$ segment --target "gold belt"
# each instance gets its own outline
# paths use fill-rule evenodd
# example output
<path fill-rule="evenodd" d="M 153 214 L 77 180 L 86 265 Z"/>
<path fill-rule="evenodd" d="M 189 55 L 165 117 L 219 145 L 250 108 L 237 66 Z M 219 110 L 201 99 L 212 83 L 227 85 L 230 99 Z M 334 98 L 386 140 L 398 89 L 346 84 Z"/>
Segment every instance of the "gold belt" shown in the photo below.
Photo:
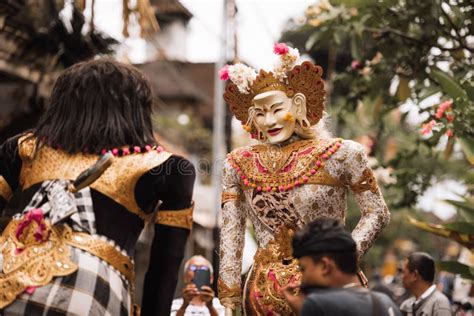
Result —
<path fill-rule="evenodd" d="M 16 235 L 21 220 L 12 219 L 0 237 L 0 250 L 3 256 L 3 270 L 0 274 L 0 310 L 15 300 L 17 296 L 30 287 L 37 287 L 49 284 L 54 277 L 69 275 L 77 271 L 78 265 L 70 260 L 70 246 L 83 250 L 103 260 L 124 276 L 130 284 L 130 288 L 133 294 L 134 284 L 134 266 L 131 259 L 105 240 L 99 239 L 85 233 L 75 232 L 68 226 L 52 227 L 47 223 L 48 236 L 46 241 L 37 241 L 33 238 L 36 227 L 34 226 L 25 233 L 26 237 L 19 240 Z"/>
<path fill-rule="evenodd" d="M 108 242 L 94 237 L 85 233 L 73 232 L 70 238 L 65 241 L 66 244 L 85 251 L 99 258 L 107 263 L 114 268 L 124 276 L 130 284 L 132 287 L 134 283 L 134 265 L 131 259 L 126 255 L 121 252 Z"/>

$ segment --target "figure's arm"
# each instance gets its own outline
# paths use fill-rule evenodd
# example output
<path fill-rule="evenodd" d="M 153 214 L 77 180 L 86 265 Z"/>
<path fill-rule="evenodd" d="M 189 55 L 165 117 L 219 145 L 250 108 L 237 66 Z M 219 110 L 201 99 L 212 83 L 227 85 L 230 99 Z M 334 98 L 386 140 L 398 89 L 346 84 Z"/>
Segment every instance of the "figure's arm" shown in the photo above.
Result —
<path fill-rule="evenodd" d="M 142 315 L 169 315 L 175 289 L 178 279 L 179 268 L 184 255 L 185 246 L 192 226 L 192 211 L 193 207 L 192 196 L 195 177 L 195 168 L 188 160 L 173 155 L 161 168 L 155 168 L 151 172 L 156 179 L 157 195 L 163 202 L 159 209 L 155 222 L 155 233 L 151 249 L 149 267 L 145 277 L 142 304 Z"/>
<path fill-rule="evenodd" d="M 6 205 L 11 198 L 19 183 L 18 180 L 21 168 L 21 160 L 19 156 L 18 147 L 18 137 L 15 137 L 8 140 L 0 146 L 0 215 L 4 216 L 3 215 L 3 211 Z"/>
<path fill-rule="evenodd" d="M 363 146 L 357 143 L 351 141 L 347 141 L 343 144 L 348 146 L 346 154 L 347 156 L 344 162 L 346 173 L 346 181 L 353 193 L 356 202 L 360 209 L 361 217 L 358 223 L 354 229 L 352 235 L 358 246 L 358 259 L 360 260 L 368 251 L 382 231 L 388 225 L 390 218 L 390 214 L 379 188 L 373 172 L 369 166 L 366 154 Z"/>
<path fill-rule="evenodd" d="M 220 258 L 219 281 L 219 298 L 222 305 L 229 309 L 235 310 L 241 303 L 241 277 L 242 261 L 245 232 L 245 221 L 246 217 L 242 205 L 242 191 L 239 185 L 239 178 L 237 174 L 230 164 L 228 160 L 225 160 L 223 170 L 222 210 L 222 225 L 220 233 Z"/>

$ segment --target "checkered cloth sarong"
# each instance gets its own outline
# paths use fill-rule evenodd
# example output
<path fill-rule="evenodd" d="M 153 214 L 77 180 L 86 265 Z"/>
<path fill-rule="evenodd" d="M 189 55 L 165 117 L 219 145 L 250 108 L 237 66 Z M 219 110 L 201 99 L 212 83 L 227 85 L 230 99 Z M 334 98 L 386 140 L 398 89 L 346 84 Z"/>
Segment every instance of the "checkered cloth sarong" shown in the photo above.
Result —
<path fill-rule="evenodd" d="M 64 277 L 57 277 L 49 284 L 36 288 L 33 294 L 23 293 L 12 303 L 0 311 L 0 315 L 10 316 L 23 315 L 33 316 L 40 315 L 46 316 L 61 315 L 94 315 L 127 316 L 131 314 L 132 307 L 129 283 L 122 275 L 101 259 L 77 248 L 71 247 L 71 260 L 79 266 L 78 270 L 72 274 Z M 73 194 L 67 191 L 67 182 L 62 180 L 45 181 L 24 211 L 40 207 L 53 224 L 67 223 L 76 231 L 82 231 L 91 234 L 95 234 L 95 219 L 89 187 Z"/>

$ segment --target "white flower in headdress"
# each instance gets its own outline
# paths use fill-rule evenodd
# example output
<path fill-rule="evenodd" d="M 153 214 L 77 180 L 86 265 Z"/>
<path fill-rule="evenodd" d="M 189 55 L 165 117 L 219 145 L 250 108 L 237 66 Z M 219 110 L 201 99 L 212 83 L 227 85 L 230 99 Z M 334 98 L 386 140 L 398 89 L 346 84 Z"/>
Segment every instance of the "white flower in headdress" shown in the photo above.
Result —
<path fill-rule="evenodd" d="M 275 61 L 273 72 L 275 77 L 282 81 L 287 78 L 287 74 L 294 66 L 296 62 L 300 56 L 298 49 L 290 47 L 283 43 L 275 43 L 274 48 L 274 53 L 280 56 L 276 62 Z"/>
<path fill-rule="evenodd" d="M 227 80 L 229 79 L 236 85 L 240 92 L 245 94 L 249 93 L 250 87 L 255 79 L 256 79 L 257 75 L 256 71 L 252 68 L 241 63 L 238 63 L 234 65 L 226 65 L 219 71 L 221 80 Z"/>

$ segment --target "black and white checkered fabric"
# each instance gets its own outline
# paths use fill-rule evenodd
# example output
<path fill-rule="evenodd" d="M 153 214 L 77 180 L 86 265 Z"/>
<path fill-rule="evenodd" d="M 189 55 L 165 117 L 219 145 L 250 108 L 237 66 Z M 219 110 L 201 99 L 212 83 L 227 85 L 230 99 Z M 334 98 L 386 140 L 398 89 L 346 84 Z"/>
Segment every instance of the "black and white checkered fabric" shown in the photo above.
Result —
<path fill-rule="evenodd" d="M 122 316 L 129 316 L 131 309 L 131 301 L 128 284 L 119 273 L 112 269 L 108 264 L 84 251 L 72 247 L 72 260 L 77 263 L 79 267 L 78 271 L 68 276 L 54 278 L 52 283 L 42 287 L 38 287 L 33 294 L 23 293 L 11 304 L 1 311 L 0 315 L 11 316 L 27 315 L 32 316 L 40 315 L 47 316 L 63 315 Z"/>
<path fill-rule="evenodd" d="M 57 277 L 48 285 L 36 288 L 34 294 L 23 293 L 11 304 L 0 311 L 0 315 L 10 316 L 25 315 L 31 316 L 78 315 L 101 315 L 120 316 L 131 315 L 132 307 L 130 289 L 130 284 L 122 275 L 101 259 L 77 248 L 71 247 L 71 260 L 79 266 L 78 270 L 72 274 L 64 277 Z M 66 223 L 76 231 L 86 232 L 92 235 L 96 234 L 95 218 L 91 196 L 89 188 L 85 188 L 76 193 L 70 193 L 67 189 L 69 182 L 62 180 L 45 181 L 24 210 L 23 214 L 32 209 L 40 208 L 51 223 L 56 225 Z"/>
<path fill-rule="evenodd" d="M 80 231 L 88 233 L 92 235 L 96 234 L 95 217 L 90 189 L 87 187 L 75 193 L 69 192 L 67 188 L 70 182 L 63 180 L 52 180 L 43 182 L 40 188 L 32 198 L 30 202 L 19 216 L 35 208 L 40 208 L 48 219 L 49 218 L 52 225 L 63 223 L 67 223 L 75 231 Z"/>

